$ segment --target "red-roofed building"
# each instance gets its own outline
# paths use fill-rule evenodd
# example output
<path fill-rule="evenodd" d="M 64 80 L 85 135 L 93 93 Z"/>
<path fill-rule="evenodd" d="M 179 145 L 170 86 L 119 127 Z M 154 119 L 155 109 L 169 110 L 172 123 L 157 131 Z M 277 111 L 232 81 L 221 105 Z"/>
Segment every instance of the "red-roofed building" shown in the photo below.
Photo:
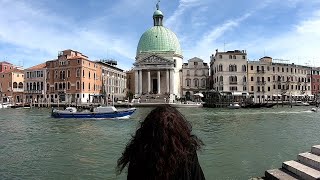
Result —
<path fill-rule="evenodd" d="M 0 62 L 0 73 L 14 69 L 15 66 L 12 64 L 8 62 L 4 61 Z"/>
<path fill-rule="evenodd" d="M 94 98 L 100 97 L 102 90 L 102 70 L 101 66 L 96 62 L 90 61 L 88 57 L 77 51 L 69 50 L 60 51 L 57 59 L 46 62 L 47 71 L 46 76 L 46 86 L 47 98 L 54 103 L 60 102 L 69 103 L 87 103 L 96 102 Z"/>
<path fill-rule="evenodd" d="M 2 67 L 4 68 L 4 71 L 0 73 L 0 93 L 1 101 L 5 103 L 5 102 L 9 102 L 13 104 L 17 103 L 21 103 L 23 102 L 24 84 L 24 74 L 23 70 L 15 68 L 14 69 L 14 66 L 7 65 L 11 63 L 4 63 Z M 7 69 L 5 68 L 9 68 L 9 70 Z"/>

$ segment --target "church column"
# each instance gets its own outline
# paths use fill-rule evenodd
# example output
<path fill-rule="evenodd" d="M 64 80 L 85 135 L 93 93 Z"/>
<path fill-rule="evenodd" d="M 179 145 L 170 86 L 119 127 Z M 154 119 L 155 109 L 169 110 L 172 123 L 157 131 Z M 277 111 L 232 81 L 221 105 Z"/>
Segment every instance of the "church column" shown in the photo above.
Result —
<path fill-rule="evenodd" d="M 139 73 L 139 93 L 141 96 L 142 92 L 142 70 L 140 70 Z"/>
<path fill-rule="evenodd" d="M 169 93 L 170 93 L 170 83 L 169 74 L 169 70 L 166 70 L 166 82 L 167 88 L 166 92 Z"/>
<path fill-rule="evenodd" d="M 139 78 L 138 74 L 139 76 L 138 72 L 140 71 L 136 70 L 135 71 L 135 93 L 136 95 L 140 93 L 138 92 L 139 90 Z"/>
<path fill-rule="evenodd" d="M 150 84 L 151 78 L 150 71 L 147 72 L 148 76 L 148 84 L 147 82 L 148 86 L 148 93 L 147 91 L 148 95 L 151 91 L 151 82 Z"/>
<path fill-rule="evenodd" d="M 170 70 L 170 94 L 174 94 L 174 70 Z"/>
<path fill-rule="evenodd" d="M 160 85 L 161 82 L 160 79 L 160 70 L 158 70 L 157 74 L 157 78 L 158 82 L 157 80 L 158 84 L 158 94 L 162 93 L 160 91 L 161 88 Z"/>

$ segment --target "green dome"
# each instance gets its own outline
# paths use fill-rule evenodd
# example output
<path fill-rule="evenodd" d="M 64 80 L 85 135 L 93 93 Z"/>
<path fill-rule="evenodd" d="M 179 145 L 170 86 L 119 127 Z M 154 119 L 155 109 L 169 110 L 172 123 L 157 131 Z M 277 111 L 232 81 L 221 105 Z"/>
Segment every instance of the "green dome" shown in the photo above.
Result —
<path fill-rule="evenodd" d="M 170 30 L 169 29 L 162 26 L 154 26 L 148 30 L 142 35 L 138 44 L 137 51 L 137 55 L 142 52 L 155 52 L 153 53 L 161 52 L 174 51 L 175 54 L 182 56 L 182 52 L 179 41 L 176 35 Z"/>
<path fill-rule="evenodd" d="M 156 10 L 153 15 L 154 16 L 163 16 L 163 14 L 160 10 Z"/>

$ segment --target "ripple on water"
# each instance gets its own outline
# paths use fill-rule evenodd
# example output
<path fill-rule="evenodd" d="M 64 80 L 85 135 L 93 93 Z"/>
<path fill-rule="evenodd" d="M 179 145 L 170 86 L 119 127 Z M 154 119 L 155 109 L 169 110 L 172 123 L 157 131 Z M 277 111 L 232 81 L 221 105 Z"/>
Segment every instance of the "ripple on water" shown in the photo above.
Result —
<path fill-rule="evenodd" d="M 117 160 L 120 156 L 126 144 L 138 126 L 140 121 L 145 118 L 152 108 L 139 108 L 131 120 L 100 120 L 54 119 L 50 117 L 50 109 L 6 109 L 0 110 L 0 179 L 125 179 L 125 174 L 115 176 L 115 168 Z M 199 153 L 200 162 L 207 179 L 246 179 L 250 177 L 261 176 L 268 169 L 280 167 L 283 161 L 293 159 L 297 153 L 309 150 L 311 145 L 320 144 L 317 139 L 320 135 L 320 118 L 317 113 L 311 113 L 309 108 L 301 107 L 288 108 L 283 107 L 268 109 L 240 109 L 236 110 L 222 109 L 179 109 L 192 124 L 194 133 L 204 141 L 205 145 Z"/>

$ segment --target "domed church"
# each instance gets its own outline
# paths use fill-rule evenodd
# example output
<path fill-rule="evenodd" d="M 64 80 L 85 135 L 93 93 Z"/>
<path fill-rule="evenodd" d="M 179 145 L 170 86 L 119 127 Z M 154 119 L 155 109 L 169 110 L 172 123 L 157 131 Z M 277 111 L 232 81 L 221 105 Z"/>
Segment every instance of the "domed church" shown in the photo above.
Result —
<path fill-rule="evenodd" d="M 136 55 L 136 62 L 134 63 L 135 79 L 135 94 L 138 98 L 142 95 L 154 94 L 163 95 L 170 95 L 170 101 L 172 102 L 176 97 L 180 97 L 181 92 L 180 79 L 180 70 L 182 69 L 183 57 L 182 52 L 179 41 L 176 35 L 169 29 L 163 26 L 163 20 L 164 16 L 159 7 L 159 2 L 156 7 L 157 8 L 153 15 L 154 26 L 145 32 L 142 35 L 138 44 Z"/>

